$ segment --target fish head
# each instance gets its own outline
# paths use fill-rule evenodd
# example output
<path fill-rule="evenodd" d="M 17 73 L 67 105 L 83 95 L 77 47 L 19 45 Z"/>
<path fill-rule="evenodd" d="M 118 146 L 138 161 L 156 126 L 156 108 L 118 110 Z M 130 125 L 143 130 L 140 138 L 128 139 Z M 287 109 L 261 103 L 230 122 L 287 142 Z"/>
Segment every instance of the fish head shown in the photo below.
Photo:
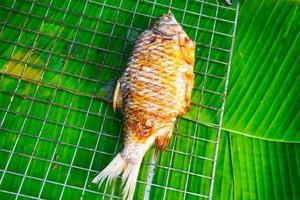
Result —
<path fill-rule="evenodd" d="M 164 14 L 157 19 L 154 25 L 154 30 L 164 35 L 168 36 L 172 36 L 177 34 L 180 33 L 184 32 L 181 26 L 176 20 L 174 15 L 169 11 L 168 13 Z"/>

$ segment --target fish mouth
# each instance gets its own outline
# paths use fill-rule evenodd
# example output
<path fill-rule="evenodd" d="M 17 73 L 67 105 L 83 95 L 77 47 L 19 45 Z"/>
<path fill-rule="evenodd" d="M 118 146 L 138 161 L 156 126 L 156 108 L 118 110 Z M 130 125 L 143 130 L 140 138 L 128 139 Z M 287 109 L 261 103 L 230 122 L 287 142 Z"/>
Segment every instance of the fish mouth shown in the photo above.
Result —
<path fill-rule="evenodd" d="M 167 36 L 172 36 L 177 34 L 183 32 L 183 30 L 179 23 L 177 21 L 175 17 L 171 11 L 169 11 L 169 12 L 160 16 L 155 23 L 153 29 L 154 27 L 154 31 Z"/>
<path fill-rule="evenodd" d="M 176 21 L 175 17 L 171 11 L 170 11 L 167 13 L 162 15 L 159 19 L 161 22 L 161 23 L 168 24 L 178 24 L 177 19 Z"/>

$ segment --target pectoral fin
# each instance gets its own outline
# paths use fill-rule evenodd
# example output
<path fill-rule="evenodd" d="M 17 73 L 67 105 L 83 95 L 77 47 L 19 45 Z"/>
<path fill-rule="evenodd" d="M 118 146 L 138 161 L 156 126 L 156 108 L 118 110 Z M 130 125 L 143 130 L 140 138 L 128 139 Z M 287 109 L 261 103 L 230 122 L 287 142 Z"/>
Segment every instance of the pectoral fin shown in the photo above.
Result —
<path fill-rule="evenodd" d="M 195 43 L 186 36 L 186 37 L 183 38 L 179 37 L 179 43 L 182 56 L 186 63 L 192 66 L 194 65 L 195 59 Z"/>
<path fill-rule="evenodd" d="M 194 86 L 194 75 L 191 67 L 186 73 L 185 75 L 186 79 L 185 97 L 185 103 L 186 105 L 185 112 L 188 112 L 190 107 L 191 97 L 192 90 Z"/>

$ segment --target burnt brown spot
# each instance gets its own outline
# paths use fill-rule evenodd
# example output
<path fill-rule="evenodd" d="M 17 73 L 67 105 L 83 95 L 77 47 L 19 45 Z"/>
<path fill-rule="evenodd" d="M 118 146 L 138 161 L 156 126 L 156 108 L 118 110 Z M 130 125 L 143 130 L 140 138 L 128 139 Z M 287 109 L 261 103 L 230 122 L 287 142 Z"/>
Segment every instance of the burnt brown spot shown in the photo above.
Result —
<path fill-rule="evenodd" d="M 187 37 L 183 38 L 185 39 L 185 43 L 189 43 L 190 41 L 191 40 Z"/>
<path fill-rule="evenodd" d="M 156 35 L 155 35 L 151 36 L 151 38 L 149 40 L 150 43 L 154 43 L 156 40 Z"/>
<path fill-rule="evenodd" d="M 188 80 L 194 80 L 194 76 L 193 72 L 190 71 L 185 74 L 185 75 Z"/>
<path fill-rule="evenodd" d="M 154 122 L 156 121 L 163 122 L 170 122 L 174 117 L 175 116 L 167 115 L 160 115 L 159 113 L 149 112 L 145 110 L 139 109 L 131 109 L 126 112 L 127 119 L 126 117 L 125 119 L 125 123 L 124 130 L 127 134 L 131 134 L 131 137 L 135 140 L 139 142 L 145 142 L 148 137 L 152 135 L 156 131 L 154 126 Z M 148 122 L 151 121 L 151 123 Z"/>
<path fill-rule="evenodd" d="M 185 112 L 189 112 L 190 110 L 190 106 L 186 106 L 188 107 L 185 107 Z"/>
<path fill-rule="evenodd" d="M 127 134 L 131 134 L 134 139 L 140 142 L 145 142 L 146 139 L 153 133 L 154 129 L 151 125 L 150 127 L 148 122 L 147 124 L 147 120 L 149 117 L 146 113 L 141 110 L 131 109 L 127 112 L 126 111 L 126 116 L 128 116 L 130 117 L 126 119 L 125 123 L 125 127 L 124 127 Z"/>
<path fill-rule="evenodd" d="M 173 42 L 173 39 L 169 37 L 163 37 L 162 40 L 162 42 L 166 42 L 171 41 Z"/>
<path fill-rule="evenodd" d="M 168 135 L 169 136 L 157 137 L 156 142 L 156 147 L 164 151 L 167 147 L 169 143 L 170 139 L 170 136 Z"/>

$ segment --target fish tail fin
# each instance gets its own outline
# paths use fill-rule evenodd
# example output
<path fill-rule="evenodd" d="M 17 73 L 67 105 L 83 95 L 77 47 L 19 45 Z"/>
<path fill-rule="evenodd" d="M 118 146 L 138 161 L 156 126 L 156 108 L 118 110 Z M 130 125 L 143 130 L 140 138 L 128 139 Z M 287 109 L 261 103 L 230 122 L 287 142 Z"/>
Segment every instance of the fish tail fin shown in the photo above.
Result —
<path fill-rule="evenodd" d="M 99 188 L 107 177 L 107 179 L 110 184 L 112 180 L 118 176 L 123 172 L 122 176 L 123 194 L 123 199 L 132 200 L 133 198 L 137 180 L 138 175 L 140 166 L 141 165 L 142 157 L 139 161 L 135 160 L 133 163 L 127 161 L 121 157 L 120 153 L 116 155 L 116 156 L 107 167 L 96 176 L 91 182 L 96 184 L 99 183 Z"/>
<path fill-rule="evenodd" d="M 109 183 L 111 183 L 111 181 L 122 173 L 124 168 L 126 167 L 126 162 L 121 156 L 119 152 L 106 168 L 99 173 L 91 182 L 96 184 L 99 183 L 99 188 L 107 177 Z"/>
<path fill-rule="evenodd" d="M 123 199 L 132 200 L 133 198 L 137 180 L 142 159 L 138 161 L 136 161 L 133 163 L 128 163 L 127 167 L 124 170 L 122 177 L 122 183 L 124 187 L 123 190 Z"/>

